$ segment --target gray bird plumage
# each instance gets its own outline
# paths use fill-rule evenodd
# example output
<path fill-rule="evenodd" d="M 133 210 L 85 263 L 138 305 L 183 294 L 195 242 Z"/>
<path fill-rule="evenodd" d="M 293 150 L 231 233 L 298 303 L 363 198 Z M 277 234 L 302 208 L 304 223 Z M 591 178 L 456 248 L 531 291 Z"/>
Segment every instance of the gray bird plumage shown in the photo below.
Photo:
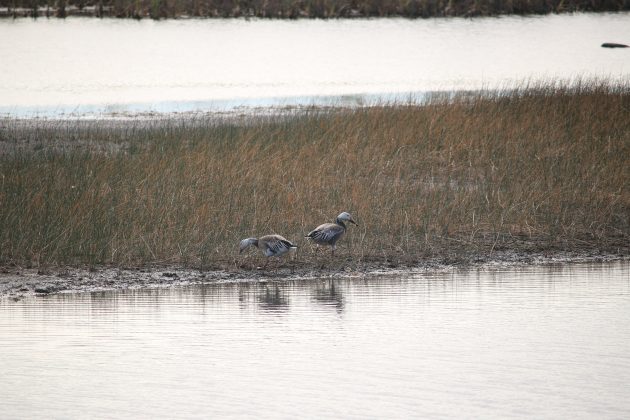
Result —
<path fill-rule="evenodd" d="M 344 222 L 345 221 L 358 225 L 353 219 L 351 215 L 346 212 L 342 212 L 336 219 L 335 223 L 325 223 L 317 227 L 307 235 L 305 237 L 310 239 L 317 244 L 322 245 L 330 245 L 332 248 L 332 252 L 333 256 L 336 248 L 336 243 L 344 234 L 346 230 L 346 226 Z"/>
<path fill-rule="evenodd" d="M 243 239 L 240 243 L 240 253 L 251 246 L 255 246 L 260 249 L 263 254 L 267 257 L 279 257 L 285 254 L 291 249 L 297 248 L 297 246 L 282 236 L 275 234 L 268 235 L 258 238 L 249 238 Z M 265 266 L 266 267 L 268 260 Z"/>

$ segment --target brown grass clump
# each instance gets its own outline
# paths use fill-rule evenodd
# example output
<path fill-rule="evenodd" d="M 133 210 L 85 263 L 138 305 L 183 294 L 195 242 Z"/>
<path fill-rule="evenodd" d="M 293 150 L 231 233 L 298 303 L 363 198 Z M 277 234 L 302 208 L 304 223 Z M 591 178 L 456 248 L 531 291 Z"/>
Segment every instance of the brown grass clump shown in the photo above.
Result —
<path fill-rule="evenodd" d="M 332 220 L 341 211 L 350 211 L 361 226 L 350 229 L 340 249 L 355 260 L 387 260 L 411 263 L 428 255 L 455 255 L 470 252 L 490 253 L 497 250 L 593 249 L 627 252 L 630 235 L 630 88 L 583 84 L 571 87 L 550 86 L 431 100 L 421 105 L 398 105 L 305 112 L 298 115 L 251 120 L 246 124 L 212 120 L 167 120 L 154 122 L 95 123 L 63 122 L 44 124 L 5 121 L 0 137 L 0 262 L 24 264 L 139 264 L 174 263 L 194 267 L 218 266 L 236 260 L 238 239 L 278 232 L 302 245 L 300 260 L 313 260 L 315 253 L 302 236 L 319 223 Z"/>

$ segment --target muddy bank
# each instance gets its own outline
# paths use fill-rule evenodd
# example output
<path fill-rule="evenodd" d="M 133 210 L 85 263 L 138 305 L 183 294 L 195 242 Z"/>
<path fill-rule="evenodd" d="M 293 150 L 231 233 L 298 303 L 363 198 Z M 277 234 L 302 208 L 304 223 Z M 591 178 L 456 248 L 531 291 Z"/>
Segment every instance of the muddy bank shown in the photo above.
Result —
<path fill-rule="evenodd" d="M 397 264 L 385 261 L 373 262 L 358 262 L 350 258 L 341 258 L 335 261 L 324 261 L 320 264 L 304 263 L 297 261 L 288 261 L 277 267 L 270 266 L 267 270 L 262 270 L 257 260 L 246 261 L 237 266 L 208 270 L 199 270 L 173 266 L 126 268 L 78 268 L 74 267 L 40 268 L 4 267 L 0 270 L 0 299 L 18 299 L 29 296 L 43 296 L 58 293 L 72 293 L 141 288 L 170 287 L 200 284 L 207 284 L 233 282 L 280 282 L 292 280 L 301 280 L 308 281 L 313 279 L 330 278 L 365 277 L 389 275 L 403 275 L 466 269 L 489 269 L 520 265 L 538 265 L 580 263 L 596 263 L 623 260 L 628 260 L 630 256 L 621 254 L 601 254 L 569 252 L 521 253 L 511 251 L 501 251 L 490 255 L 477 255 L 455 260 L 442 257 L 426 259 L 413 264 Z"/>

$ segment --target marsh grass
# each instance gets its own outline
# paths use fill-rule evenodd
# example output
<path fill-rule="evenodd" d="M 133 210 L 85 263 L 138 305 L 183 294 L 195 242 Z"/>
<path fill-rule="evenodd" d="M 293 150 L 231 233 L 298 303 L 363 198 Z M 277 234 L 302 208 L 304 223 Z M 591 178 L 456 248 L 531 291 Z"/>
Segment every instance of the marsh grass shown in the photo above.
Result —
<path fill-rule="evenodd" d="M 630 88 L 600 84 L 579 83 L 571 87 L 549 85 L 428 100 L 423 104 L 403 104 L 352 109 L 310 110 L 294 115 L 252 119 L 246 123 L 206 119 L 112 122 L 34 122 L 4 121 L 0 134 L 0 262 L 27 265 L 120 265 L 175 264 L 203 268 L 240 265 L 237 244 L 243 238 L 277 232 L 302 245 L 297 259 L 305 264 L 322 258 L 302 237 L 317 224 L 332 220 L 340 211 L 350 211 L 361 226 L 351 228 L 341 243 L 340 258 L 351 262 L 371 261 L 409 263 L 438 254 L 452 259 L 465 254 L 488 254 L 500 250 L 534 251 L 587 249 L 627 253 L 630 236 Z"/>
<path fill-rule="evenodd" d="M 64 17 L 71 15 L 98 16 L 111 16 L 123 18 L 174 18 L 187 16 L 200 17 L 215 17 L 302 18 L 388 17 L 393 16 L 401 16 L 413 18 L 424 18 L 442 16 L 482 16 L 506 14 L 537 14 L 594 11 L 615 11 L 630 10 L 630 0 L 508 0 L 504 1 L 488 0 L 353 0 L 203 0 L 62 0 L 0 0 L 1 16 L 51 16 Z"/>

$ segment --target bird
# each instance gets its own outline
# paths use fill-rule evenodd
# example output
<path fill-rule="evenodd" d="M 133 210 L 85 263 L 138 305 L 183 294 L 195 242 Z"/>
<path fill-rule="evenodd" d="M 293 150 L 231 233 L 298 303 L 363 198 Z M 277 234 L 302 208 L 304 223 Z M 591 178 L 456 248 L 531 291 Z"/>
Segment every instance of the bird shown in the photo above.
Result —
<path fill-rule="evenodd" d="M 346 226 L 344 222 L 345 221 L 358 225 L 353 219 L 351 215 L 346 212 L 342 212 L 337 217 L 335 223 L 325 223 L 317 227 L 307 235 L 304 237 L 310 239 L 317 244 L 322 245 L 331 245 L 332 249 L 332 256 L 336 248 L 336 242 L 342 237 L 346 230 Z"/>
<path fill-rule="evenodd" d="M 257 238 L 252 237 L 241 240 L 239 254 L 251 246 L 257 246 L 267 258 L 267 260 L 263 268 L 266 268 L 269 261 L 269 257 L 279 257 L 285 254 L 291 249 L 296 249 L 297 246 L 282 236 L 275 234 L 267 235 Z"/>

